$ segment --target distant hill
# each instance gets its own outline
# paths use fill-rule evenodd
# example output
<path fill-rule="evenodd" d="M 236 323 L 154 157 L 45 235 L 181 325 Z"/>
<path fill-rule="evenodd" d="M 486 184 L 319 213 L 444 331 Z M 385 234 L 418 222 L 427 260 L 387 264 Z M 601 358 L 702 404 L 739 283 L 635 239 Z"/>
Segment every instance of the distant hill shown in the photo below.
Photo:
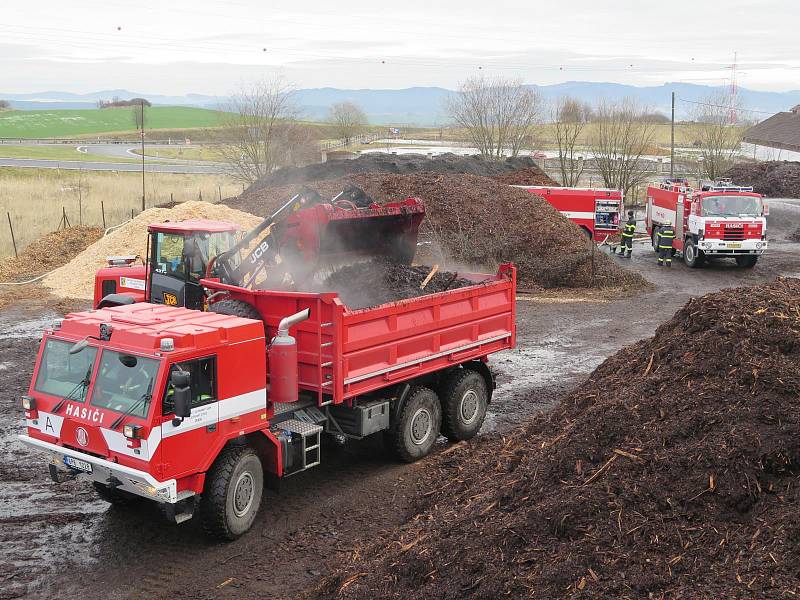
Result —
<path fill-rule="evenodd" d="M 321 120 L 325 118 L 331 105 L 343 101 L 351 101 L 361 105 L 373 124 L 437 126 L 447 123 L 444 107 L 445 100 L 455 92 L 439 87 L 413 87 L 399 90 L 316 88 L 298 90 L 297 95 L 309 120 Z M 712 94 L 725 93 L 728 87 L 716 87 L 684 83 L 668 83 L 658 86 L 639 87 L 613 83 L 583 82 L 567 82 L 546 86 L 535 86 L 547 100 L 553 100 L 567 94 L 593 104 L 602 99 L 615 100 L 632 96 L 652 110 L 669 115 L 671 91 L 675 91 L 680 99 L 700 101 Z M 0 98 L 9 100 L 13 108 L 20 110 L 41 109 L 95 109 L 99 100 L 118 97 L 124 100 L 143 95 L 155 105 L 187 106 L 216 109 L 225 104 L 228 98 L 199 94 L 190 94 L 183 96 L 171 96 L 121 90 L 105 90 L 85 94 L 51 91 L 26 94 L 0 94 Z M 739 88 L 739 97 L 744 108 L 773 113 L 787 110 L 800 102 L 800 90 L 785 92 L 768 92 Z M 677 115 L 681 120 L 690 116 L 690 104 L 678 102 Z M 760 120 L 767 115 L 743 112 L 742 116 Z"/>

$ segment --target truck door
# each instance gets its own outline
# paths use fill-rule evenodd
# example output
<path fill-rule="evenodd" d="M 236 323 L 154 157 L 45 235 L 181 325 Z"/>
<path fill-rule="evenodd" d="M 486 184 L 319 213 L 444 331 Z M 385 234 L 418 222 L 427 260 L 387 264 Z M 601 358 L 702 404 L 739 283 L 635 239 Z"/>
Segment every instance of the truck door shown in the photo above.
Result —
<path fill-rule="evenodd" d="M 190 384 L 192 396 L 191 415 L 181 422 L 175 421 L 174 406 L 171 399 L 173 391 L 168 381 L 162 401 L 162 462 L 164 466 L 164 476 L 171 477 L 196 472 L 198 465 L 205 464 L 207 457 L 212 453 L 218 430 L 219 408 L 217 393 L 217 361 L 215 356 L 211 356 L 178 363 L 171 365 L 170 373 L 177 369 L 190 372 Z"/>

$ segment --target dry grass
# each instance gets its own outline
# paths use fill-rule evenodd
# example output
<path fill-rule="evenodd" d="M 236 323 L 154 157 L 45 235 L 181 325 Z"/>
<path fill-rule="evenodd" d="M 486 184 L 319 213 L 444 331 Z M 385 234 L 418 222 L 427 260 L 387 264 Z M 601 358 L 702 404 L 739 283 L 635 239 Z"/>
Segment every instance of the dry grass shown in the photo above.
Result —
<path fill-rule="evenodd" d="M 141 176 L 134 173 L 87 172 L 28 169 L 1 169 L 0 175 L 0 256 L 13 255 L 13 247 L 6 213 L 10 213 L 18 250 L 22 251 L 27 245 L 40 237 L 57 229 L 64 209 L 71 225 L 81 224 L 91 226 L 103 227 L 102 201 L 105 214 L 105 227 L 111 227 L 131 218 L 131 211 L 138 214 L 141 209 Z M 218 175 L 191 175 L 146 173 L 147 206 L 152 207 L 172 200 L 179 202 L 198 199 L 201 193 L 203 200 L 215 202 L 221 193 L 223 198 L 238 195 L 243 188 L 229 177 Z"/>

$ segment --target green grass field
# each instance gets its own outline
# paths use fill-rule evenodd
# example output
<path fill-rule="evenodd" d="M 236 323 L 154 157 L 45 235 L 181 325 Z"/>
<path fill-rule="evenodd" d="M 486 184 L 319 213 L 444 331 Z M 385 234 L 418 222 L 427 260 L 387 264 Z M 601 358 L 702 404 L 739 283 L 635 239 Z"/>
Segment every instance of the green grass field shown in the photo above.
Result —
<path fill-rule="evenodd" d="M 132 107 L 121 108 L 84 110 L 52 110 L 6 111 L 0 113 L 0 137 L 17 138 L 50 138 L 73 137 L 114 132 L 133 132 L 136 128 Z M 220 126 L 220 112 L 212 110 L 189 107 L 177 107 L 158 106 L 145 108 L 145 130 L 178 130 L 215 127 Z"/>

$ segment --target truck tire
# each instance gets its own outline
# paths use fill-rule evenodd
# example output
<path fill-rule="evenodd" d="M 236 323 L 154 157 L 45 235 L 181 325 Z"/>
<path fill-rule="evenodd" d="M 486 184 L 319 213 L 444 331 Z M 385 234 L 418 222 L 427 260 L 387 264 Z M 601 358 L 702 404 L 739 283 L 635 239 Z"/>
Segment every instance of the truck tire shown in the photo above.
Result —
<path fill-rule="evenodd" d="M 394 455 L 399 459 L 405 462 L 414 462 L 428 455 L 432 449 L 440 430 L 441 422 L 441 405 L 439 399 L 434 391 L 425 387 L 415 387 L 411 391 L 398 416 L 397 420 L 387 432 L 387 442 Z"/>
<path fill-rule="evenodd" d="M 683 253 L 684 262 L 688 268 L 694 268 L 701 267 L 705 262 L 705 255 L 698 248 L 696 244 L 693 240 L 686 240 Z"/>
<path fill-rule="evenodd" d="M 756 264 L 759 257 L 751 255 L 745 256 L 736 256 L 735 259 L 738 266 L 744 268 L 753 268 Z"/>
<path fill-rule="evenodd" d="M 446 377 L 441 389 L 442 419 L 442 434 L 453 442 L 471 439 L 479 432 L 485 418 L 488 401 L 488 395 L 485 381 L 483 376 L 474 371 L 466 369 L 458 369 L 453 371 Z"/>
<path fill-rule="evenodd" d="M 655 253 L 658 254 L 657 239 L 657 234 L 654 227 L 654 229 L 651 235 L 651 241 L 652 247 Z"/>
<path fill-rule="evenodd" d="M 242 300 L 232 299 L 228 299 L 219 301 L 209 305 L 209 311 L 220 314 L 236 316 L 251 319 L 262 321 L 262 317 L 256 308 L 252 305 Z"/>
<path fill-rule="evenodd" d="M 110 487 L 102 483 L 93 480 L 92 484 L 98 496 L 103 500 L 114 506 L 128 506 L 137 502 L 143 498 L 127 491 Z"/>
<path fill-rule="evenodd" d="M 264 478 L 261 462 L 254 450 L 248 446 L 237 446 L 224 449 L 215 462 L 207 475 L 204 489 L 200 502 L 200 514 L 203 528 L 209 536 L 222 540 L 235 540 L 250 529 L 259 509 L 262 497 Z"/>

